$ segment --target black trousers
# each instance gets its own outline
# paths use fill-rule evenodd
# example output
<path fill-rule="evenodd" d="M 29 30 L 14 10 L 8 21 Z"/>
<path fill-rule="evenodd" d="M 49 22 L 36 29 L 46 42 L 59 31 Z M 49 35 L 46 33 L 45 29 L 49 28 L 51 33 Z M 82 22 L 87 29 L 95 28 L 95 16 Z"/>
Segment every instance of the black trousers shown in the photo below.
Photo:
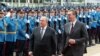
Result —
<path fill-rule="evenodd" d="M 33 56 L 51 56 L 53 55 L 45 54 L 33 54 Z"/>
<path fill-rule="evenodd" d="M 0 42 L 0 56 L 4 56 L 4 53 L 3 55 L 4 51 L 4 42 Z"/>
<path fill-rule="evenodd" d="M 67 50 L 66 48 L 66 52 L 62 55 L 67 56 L 73 56 L 72 51 L 71 51 L 69 46 Z"/>
<path fill-rule="evenodd" d="M 98 25 L 97 30 L 98 41 L 100 44 L 100 25 L 99 27 Z"/>
<path fill-rule="evenodd" d="M 6 42 L 5 55 L 6 56 L 13 56 L 14 48 L 15 50 L 15 42 Z"/>
<path fill-rule="evenodd" d="M 30 39 L 28 39 L 25 41 L 25 45 L 24 56 L 28 56 L 29 48 Z"/>
<path fill-rule="evenodd" d="M 33 56 L 52 56 L 50 53 L 38 51 L 35 51 L 33 54 Z"/>
<path fill-rule="evenodd" d="M 62 48 L 62 34 L 58 34 L 57 37 L 57 54 L 61 54 Z"/>
<path fill-rule="evenodd" d="M 88 38 L 89 42 L 89 46 L 91 46 L 93 44 L 92 39 L 93 41 L 94 34 L 92 33 L 94 33 L 92 29 L 88 29 L 89 39 Z"/>
<path fill-rule="evenodd" d="M 68 46 L 62 50 L 64 51 L 62 52 L 63 56 L 83 56 L 84 52 L 84 50 L 85 46 L 81 45 L 83 46 L 78 46 L 80 47 L 76 46 L 77 48 L 74 49 L 75 46 Z M 79 49 L 78 50 L 78 48 L 79 48 Z"/>
<path fill-rule="evenodd" d="M 25 48 L 26 40 L 17 40 L 16 43 L 16 56 L 26 56 L 24 55 L 25 53 Z"/>

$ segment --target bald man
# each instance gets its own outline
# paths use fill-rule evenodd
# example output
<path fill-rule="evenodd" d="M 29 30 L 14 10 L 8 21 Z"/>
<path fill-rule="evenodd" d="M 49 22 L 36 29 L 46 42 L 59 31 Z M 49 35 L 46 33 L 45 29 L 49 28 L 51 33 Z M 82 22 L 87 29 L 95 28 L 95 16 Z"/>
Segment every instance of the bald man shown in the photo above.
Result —
<path fill-rule="evenodd" d="M 31 37 L 30 46 L 30 50 L 29 55 L 32 56 L 30 55 L 39 56 L 54 56 L 56 53 L 56 37 L 55 30 L 49 27 L 48 24 L 48 19 L 44 16 L 43 15 L 40 19 L 40 26 L 34 29 L 32 34 Z"/>

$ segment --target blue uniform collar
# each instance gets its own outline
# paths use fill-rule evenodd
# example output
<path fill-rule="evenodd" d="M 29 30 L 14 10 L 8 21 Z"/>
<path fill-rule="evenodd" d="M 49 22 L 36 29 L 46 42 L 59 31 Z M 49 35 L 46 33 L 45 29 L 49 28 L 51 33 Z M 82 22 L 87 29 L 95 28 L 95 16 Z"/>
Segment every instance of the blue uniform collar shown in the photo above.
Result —
<path fill-rule="evenodd" d="M 1 21 L 3 18 L 0 18 Z"/>
<path fill-rule="evenodd" d="M 3 18 L 5 17 L 1 18 L 0 19 L 1 20 L 5 19 Z"/>

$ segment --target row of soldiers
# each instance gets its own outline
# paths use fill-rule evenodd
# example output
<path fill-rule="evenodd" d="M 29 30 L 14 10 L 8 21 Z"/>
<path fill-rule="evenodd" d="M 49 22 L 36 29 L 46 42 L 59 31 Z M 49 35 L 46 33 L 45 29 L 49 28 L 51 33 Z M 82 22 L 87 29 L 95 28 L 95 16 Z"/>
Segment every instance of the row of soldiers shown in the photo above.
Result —
<path fill-rule="evenodd" d="M 87 9 L 89 8 L 82 9 L 81 8 L 78 16 L 77 16 L 79 20 L 80 21 L 86 24 L 87 32 L 88 30 L 89 37 L 88 42 L 89 40 L 89 45 L 87 46 L 91 46 L 95 44 L 92 42 L 99 43 L 100 43 L 100 15 L 99 17 L 100 13 L 100 8 L 98 6 L 97 8 L 93 8 Z M 96 41 L 91 41 L 94 39 Z"/>
<path fill-rule="evenodd" d="M 13 8 L 8 8 L 7 11 L 6 11 L 2 9 L 0 9 L 0 22 L 1 20 L 0 25 L 0 56 L 13 56 L 13 52 L 16 51 L 16 56 L 28 56 L 29 42 L 30 36 L 32 33 L 32 31 L 34 28 L 39 26 L 39 20 L 41 16 L 47 16 L 48 20 L 48 22 L 49 26 L 55 29 L 57 33 L 57 54 L 61 54 L 62 46 L 62 40 L 64 29 L 64 25 L 68 22 L 69 22 L 67 18 L 67 11 L 70 10 L 75 10 L 77 15 L 77 20 L 78 20 L 86 24 L 86 27 L 88 31 L 89 37 L 89 39 L 87 39 L 86 44 L 88 46 L 89 46 L 93 45 L 93 41 L 91 40 L 95 39 L 95 43 L 100 43 L 100 15 L 99 17 L 100 13 L 100 7 L 92 8 L 82 8 L 84 7 L 78 8 L 69 8 L 69 9 L 65 7 L 61 7 L 63 6 L 59 7 L 54 7 L 50 8 L 52 7 L 38 8 L 22 8 L 24 7 L 15 9 Z"/>

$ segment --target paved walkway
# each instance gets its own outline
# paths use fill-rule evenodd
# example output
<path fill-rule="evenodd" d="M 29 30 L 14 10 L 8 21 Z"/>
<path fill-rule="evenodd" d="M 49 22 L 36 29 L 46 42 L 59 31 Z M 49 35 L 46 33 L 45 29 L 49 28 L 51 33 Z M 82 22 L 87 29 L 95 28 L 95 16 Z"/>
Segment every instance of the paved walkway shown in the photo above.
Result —
<path fill-rule="evenodd" d="M 100 44 L 96 44 L 95 46 L 88 47 L 87 50 L 88 53 L 83 55 L 86 56 L 100 56 Z M 63 55 L 58 55 L 61 56 Z M 13 55 L 15 56 L 15 54 Z"/>
<path fill-rule="evenodd" d="M 88 53 L 83 55 L 86 56 L 100 56 L 100 44 L 96 44 L 95 46 L 89 47 L 87 49 Z"/>

